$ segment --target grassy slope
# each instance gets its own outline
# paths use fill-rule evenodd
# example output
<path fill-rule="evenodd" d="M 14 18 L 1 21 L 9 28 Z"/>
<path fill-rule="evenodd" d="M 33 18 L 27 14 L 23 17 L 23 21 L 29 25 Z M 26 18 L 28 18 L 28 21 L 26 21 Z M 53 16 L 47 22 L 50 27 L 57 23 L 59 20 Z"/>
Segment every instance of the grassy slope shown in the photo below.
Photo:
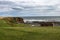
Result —
<path fill-rule="evenodd" d="M 6 28 L 2 27 L 0 29 L 0 40 L 60 40 L 60 27 L 58 28 L 46 27 L 4 27 Z"/>
<path fill-rule="evenodd" d="M 25 26 L 27 27 L 30 26 L 28 27 L 32 26 L 28 24 L 13 24 L 13 26 L 7 23 L 8 22 L 4 20 L 0 20 L 0 27 L 25 27 Z M 28 25 L 28 26 L 27 26 L 27 25 Z"/>
<path fill-rule="evenodd" d="M 13 25 L 16 27 L 11 27 L 11 25 L 8 25 L 4 20 L 0 20 L 0 40 L 60 40 L 60 27 L 54 27 L 56 28 L 48 27 L 28 27 L 30 26 L 32 25 L 22 24 L 17 24 Z"/>

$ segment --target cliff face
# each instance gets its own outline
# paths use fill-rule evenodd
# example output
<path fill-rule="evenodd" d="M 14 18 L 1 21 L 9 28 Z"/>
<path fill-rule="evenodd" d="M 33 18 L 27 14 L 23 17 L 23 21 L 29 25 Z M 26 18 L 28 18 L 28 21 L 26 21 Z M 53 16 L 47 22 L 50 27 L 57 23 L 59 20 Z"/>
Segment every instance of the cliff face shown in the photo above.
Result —
<path fill-rule="evenodd" d="M 24 23 L 23 18 L 17 17 L 15 19 L 17 23 Z"/>
<path fill-rule="evenodd" d="M 23 18 L 19 17 L 6 17 L 2 19 L 9 23 L 24 23 Z"/>

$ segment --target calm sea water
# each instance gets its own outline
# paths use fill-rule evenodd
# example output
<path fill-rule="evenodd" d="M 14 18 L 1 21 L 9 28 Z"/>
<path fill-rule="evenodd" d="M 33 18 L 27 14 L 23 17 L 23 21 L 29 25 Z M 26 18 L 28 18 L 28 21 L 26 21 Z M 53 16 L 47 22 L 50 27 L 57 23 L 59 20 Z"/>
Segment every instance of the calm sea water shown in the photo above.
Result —
<path fill-rule="evenodd" d="M 60 20 L 60 16 L 36 16 L 34 17 L 23 17 L 24 20 Z"/>

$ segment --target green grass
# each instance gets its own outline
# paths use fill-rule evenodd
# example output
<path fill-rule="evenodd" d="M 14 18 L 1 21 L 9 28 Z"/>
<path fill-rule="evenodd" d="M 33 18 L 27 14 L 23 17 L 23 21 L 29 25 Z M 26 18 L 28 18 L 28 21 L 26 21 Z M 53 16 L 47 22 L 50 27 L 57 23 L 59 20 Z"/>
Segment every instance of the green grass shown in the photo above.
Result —
<path fill-rule="evenodd" d="M 53 27 L 55 28 L 49 27 L 31 27 L 31 25 L 27 24 L 15 24 L 12 26 L 8 24 L 7 24 L 5 20 L 0 20 L 0 40 L 60 40 L 60 27 Z"/>
<path fill-rule="evenodd" d="M 0 30 L 0 40 L 60 40 L 60 27 L 54 27 L 56 28 L 48 27 L 1 27 Z"/>
<path fill-rule="evenodd" d="M 8 24 L 7 21 L 3 20 L 0 20 L 0 27 L 26 27 L 30 26 L 29 27 L 32 25 L 28 24 L 24 24 L 22 23 L 18 24 L 14 23 L 12 26 L 12 24 Z M 27 25 L 28 25 L 29 26 L 27 26 Z"/>

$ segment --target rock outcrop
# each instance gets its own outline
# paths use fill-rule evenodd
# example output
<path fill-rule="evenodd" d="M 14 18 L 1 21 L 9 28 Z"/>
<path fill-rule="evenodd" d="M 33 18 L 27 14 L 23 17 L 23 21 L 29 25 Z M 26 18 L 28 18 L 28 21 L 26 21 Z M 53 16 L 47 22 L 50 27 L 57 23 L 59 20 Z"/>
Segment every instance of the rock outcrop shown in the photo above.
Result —
<path fill-rule="evenodd" d="M 0 15 L 0 20 L 4 18 L 5 17 L 1 17 Z"/>

